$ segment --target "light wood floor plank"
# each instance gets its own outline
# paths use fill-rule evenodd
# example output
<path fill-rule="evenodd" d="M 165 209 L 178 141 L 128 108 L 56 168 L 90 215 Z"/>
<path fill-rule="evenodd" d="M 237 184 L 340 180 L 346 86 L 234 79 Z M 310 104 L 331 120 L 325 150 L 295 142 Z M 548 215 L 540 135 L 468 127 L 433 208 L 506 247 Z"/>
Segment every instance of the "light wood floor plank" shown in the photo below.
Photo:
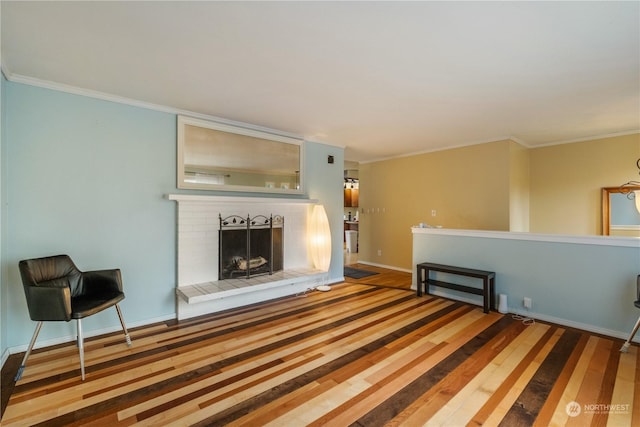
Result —
<path fill-rule="evenodd" d="M 607 422 L 607 427 L 632 427 L 632 414 L 633 404 L 635 397 L 635 384 L 633 380 L 636 376 L 636 362 L 638 355 L 638 347 L 631 347 L 627 353 L 620 353 L 619 363 L 611 399 L 612 405 L 621 405 L 618 409 L 613 411 L 608 417 Z"/>
<path fill-rule="evenodd" d="M 598 396 L 603 385 L 605 371 L 609 357 L 612 341 L 599 338 L 596 339 L 596 347 L 587 369 L 580 385 L 580 389 L 574 400 L 584 408 L 578 417 L 570 417 L 566 424 L 569 427 L 579 427 L 586 424 L 591 425 L 595 423 L 595 413 L 592 411 L 585 410 L 585 405 L 594 405 L 598 404 Z"/>

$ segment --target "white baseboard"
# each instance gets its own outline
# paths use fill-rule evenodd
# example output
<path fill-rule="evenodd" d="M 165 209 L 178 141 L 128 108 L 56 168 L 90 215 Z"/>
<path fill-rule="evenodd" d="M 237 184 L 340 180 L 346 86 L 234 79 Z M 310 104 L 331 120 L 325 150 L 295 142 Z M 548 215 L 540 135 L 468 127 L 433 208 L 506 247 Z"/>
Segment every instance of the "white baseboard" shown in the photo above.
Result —
<path fill-rule="evenodd" d="M 4 364 L 8 358 L 10 354 L 9 349 L 6 349 L 2 354 L 0 361 L 0 367 L 4 366 Z"/>
<path fill-rule="evenodd" d="M 573 321 L 557 317 L 529 311 L 527 310 L 518 310 L 510 308 L 508 314 L 517 315 L 563 326 L 573 328 L 606 336 L 626 340 L 630 332 L 619 331 L 603 328 L 588 324 Z M 470 297 L 449 294 L 445 292 L 437 290 L 432 290 L 430 294 L 479 306 L 482 306 L 482 297 L 478 295 L 478 299 L 474 299 Z M 640 343 L 639 333 L 633 341 Z M 415 290 L 415 285 L 411 288 Z"/>
<path fill-rule="evenodd" d="M 394 266 L 392 266 L 364 261 L 358 260 L 357 262 L 360 264 L 369 265 L 382 268 L 409 273 L 412 273 L 412 270 L 408 269 L 404 269 Z"/>
<path fill-rule="evenodd" d="M 608 329 L 599 327 L 592 325 L 565 319 L 525 310 L 517 310 L 509 309 L 509 313 L 542 321 L 582 330 L 610 337 L 626 340 L 630 334 L 631 330 L 627 332 Z M 637 336 L 632 342 L 640 342 L 640 340 Z"/>

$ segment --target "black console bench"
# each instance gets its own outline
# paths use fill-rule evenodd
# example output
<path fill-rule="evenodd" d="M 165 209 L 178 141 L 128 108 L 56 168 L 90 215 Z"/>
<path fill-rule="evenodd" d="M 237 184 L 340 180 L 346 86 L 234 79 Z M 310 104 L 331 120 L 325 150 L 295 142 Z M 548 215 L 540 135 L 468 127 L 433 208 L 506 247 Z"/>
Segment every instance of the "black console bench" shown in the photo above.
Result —
<path fill-rule="evenodd" d="M 483 305 L 484 313 L 488 313 L 491 310 L 495 310 L 495 272 L 486 271 L 452 266 L 425 262 L 417 265 L 417 296 L 422 296 L 423 290 L 423 286 L 425 294 L 429 294 L 429 286 L 435 286 L 483 296 Z M 430 279 L 430 272 L 439 272 L 469 277 L 478 278 L 483 280 L 483 288 L 478 288 Z"/>

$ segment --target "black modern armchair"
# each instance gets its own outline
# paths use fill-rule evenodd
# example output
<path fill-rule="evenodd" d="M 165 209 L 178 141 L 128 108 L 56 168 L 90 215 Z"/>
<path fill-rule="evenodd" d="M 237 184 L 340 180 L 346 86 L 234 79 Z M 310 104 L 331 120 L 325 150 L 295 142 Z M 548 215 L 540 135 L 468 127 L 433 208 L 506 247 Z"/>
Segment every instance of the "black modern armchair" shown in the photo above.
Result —
<path fill-rule="evenodd" d="M 110 307 L 115 306 L 125 337 L 127 345 L 131 347 L 131 340 L 125 325 L 118 303 L 124 298 L 120 269 L 81 272 L 67 254 L 48 257 L 20 261 L 19 266 L 30 317 L 34 321 L 38 322 L 33 336 L 16 375 L 15 382 L 20 379 L 25 368 L 26 362 L 31 352 L 44 321 L 64 321 L 77 320 L 77 345 L 79 350 L 82 380 L 85 380 L 84 349 L 81 319 L 92 315 Z"/>
<path fill-rule="evenodd" d="M 622 346 L 620 350 L 622 352 L 627 352 L 630 346 L 632 340 L 640 327 L 640 317 L 639 317 L 628 339 Z M 638 275 L 636 284 L 637 286 L 636 300 L 634 303 L 635 307 L 640 308 L 640 275 Z"/>

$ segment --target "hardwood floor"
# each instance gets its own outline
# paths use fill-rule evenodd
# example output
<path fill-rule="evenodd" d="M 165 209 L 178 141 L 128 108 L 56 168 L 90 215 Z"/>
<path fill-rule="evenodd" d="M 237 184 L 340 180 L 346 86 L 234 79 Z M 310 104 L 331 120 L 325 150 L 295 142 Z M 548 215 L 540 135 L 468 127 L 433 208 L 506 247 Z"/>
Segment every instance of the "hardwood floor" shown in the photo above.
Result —
<path fill-rule="evenodd" d="M 2 396 L 9 394 L 1 425 L 119 425 L 376 426 L 380 425 L 513 426 L 547 425 L 640 426 L 640 359 L 635 344 L 626 355 L 618 352 L 622 341 L 540 322 L 530 325 L 498 313 L 482 314 L 482 308 L 431 296 L 418 298 L 411 290 L 388 286 L 389 277 L 401 273 L 379 270 L 380 274 L 333 286 L 331 292 L 313 292 L 179 322 L 166 322 L 132 330 L 133 348 L 127 348 L 120 333 L 89 339 L 86 344 L 87 380 L 80 381 L 77 351 L 74 343 L 37 350 L 32 354 L 22 379 L 13 388 L 11 379 L 21 355 L 12 355 L 3 368 Z"/>
<path fill-rule="evenodd" d="M 412 277 L 410 273 L 403 272 L 364 264 L 354 263 L 348 266 L 358 269 L 370 271 L 378 273 L 377 275 L 369 276 L 359 279 L 354 279 L 349 277 L 345 277 L 345 281 L 349 283 L 369 284 L 379 286 L 391 287 L 409 290 L 411 287 L 412 281 Z"/>

